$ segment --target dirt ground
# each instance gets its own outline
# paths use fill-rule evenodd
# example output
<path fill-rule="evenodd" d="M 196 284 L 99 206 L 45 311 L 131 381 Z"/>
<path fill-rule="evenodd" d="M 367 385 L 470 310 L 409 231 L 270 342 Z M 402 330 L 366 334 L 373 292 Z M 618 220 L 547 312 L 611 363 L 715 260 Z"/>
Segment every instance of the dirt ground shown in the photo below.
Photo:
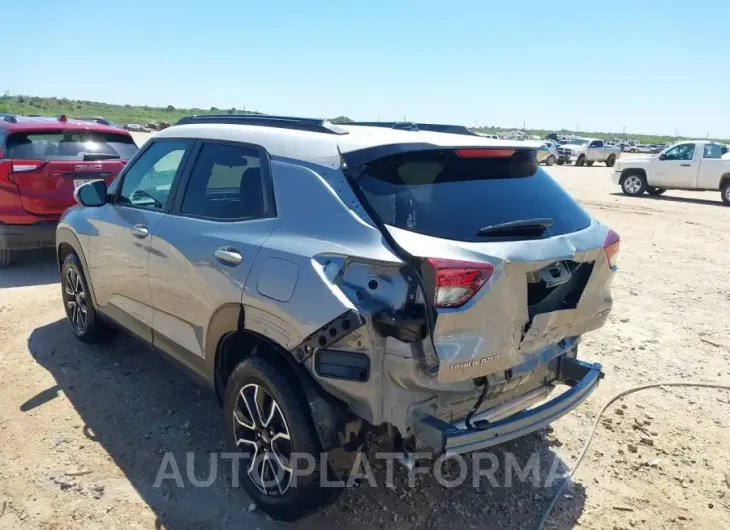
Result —
<path fill-rule="evenodd" d="M 494 449 L 499 460 L 511 453 L 523 466 L 535 453 L 540 459 L 540 484 L 516 482 L 505 488 L 506 470 L 496 474 L 500 487 L 467 483 L 451 489 L 440 486 L 432 475 L 418 477 L 416 488 L 408 488 L 406 470 L 396 466 L 396 488 L 382 486 L 383 468 L 377 466 L 378 488 L 365 484 L 346 490 L 332 506 L 296 524 L 284 525 L 271 521 L 252 506 L 244 491 L 231 489 L 225 472 L 208 488 L 179 487 L 170 483 L 152 487 L 165 452 L 172 452 L 183 464 L 186 452 L 194 453 L 199 476 L 205 477 L 208 453 L 222 451 L 222 416 L 214 399 L 153 353 L 122 336 L 105 346 L 87 347 L 74 340 L 64 320 L 58 277 L 52 255 L 38 254 L 0 273 L 0 528 L 25 529 L 108 528 L 290 528 L 300 530 L 333 528 L 392 529 L 534 528 L 557 484 L 544 487 L 549 468 L 557 461 L 562 469 L 572 466 L 597 411 L 612 394 L 639 383 L 672 380 L 696 380 L 730 384 L 730 208 L 722 206 L 718 193 L 670 192 L 662 197 L 629 198 L 619 195 L 606 167 L 553 167 L 548 169 L 592 214 L 618 231 L 622 237 L 619 272 L 614 283 L 615 308 L 606 327 L 585 337 L 579 356 L 603 364 L 607 376 L 599 388 L 580 409 L 556 422 L 551 428 Z M 657 389 L 630 396 L 610 409 L 574 482 L 556 508 L 553 528 L 633 529 L 730 528 L 730 392 L 709 390 Z"/>

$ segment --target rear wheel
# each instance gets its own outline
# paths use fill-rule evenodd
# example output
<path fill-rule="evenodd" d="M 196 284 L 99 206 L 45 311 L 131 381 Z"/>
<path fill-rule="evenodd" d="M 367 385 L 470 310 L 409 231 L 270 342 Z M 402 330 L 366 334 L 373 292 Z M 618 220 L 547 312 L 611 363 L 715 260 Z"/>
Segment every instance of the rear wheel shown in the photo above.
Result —
<path fill-rule="evenodd" d="M 293 521 L 331 501 L 337 492 L 336 488 L 320 488 L 320 465 L 328 465 L 326 461 L 321 461 L 321 444 L 314 428 L 312 419 L 295 378 L 262 357 L 254 355 L 241 362 L 232 373 L 227 384 L 224 403 L 227 444 L 231 451 L 245 453 L 249 458 L 242 459 L 239 471 L 242 485 L 263 511 L 278 520 Z M 297 466 L 301 468 L 302 462 L 297 462 L 295 454 L 307 454 L 316 465 L 312 473 L 295 475 Z"/>
<path fill-rule="evenodd" d="M 61 269 L 61 277 L 62 297 L 68 321 L 74 334 L 82 341 L 88 343 L 93 343 L 101 341 L 107 338 L 112 334 L 113 330 L 107 326 L 98 318 L 79 257 L 75 253 L 71 253 L 66 256 Z"/>
<path fill-rule="evenodd" d="M 609 156 L 605 163 L 607 167 L 613 167 L 615 164 L 616 158 L 613 154 Z"/>
<path fill-rule="evenodd" d="M 12 261 L 12 251 L 9 249 L 0 249 L 0 267 L 5 267 L 10 265 Z"/>
<path fill-rule="evenodd" d="M 578 166 L 584 166 L 586 162 L 585 157 L 584 155 L 580 155 L 576 161 L 575 165 Z"/>
<path fill-rule="evenodd" d="M 647 186 L 645 178 L 641 173 L 630 173 L 623 176 L 620 182 L 621 187 L 624 194 L 632 196 L 638 196 L 642 194 L 646 191 Z"/>
<path fill-rule="evenodd" d="M 549 155 L 546 161 L 546 165 L 549 166 L 555 165 L 554 164 L 556 160 L 554 155 Z"/>
<path fill-rule="evenodd" d="M 722 185 L 721 190 L 721 196 L 723 201 L 726 205 L 730 205 L 730 180 L 726 180 Z"/>
<path fill-rule="evenodd" d="M 653 187 L 647 187 L 646 190 L 649 195 L 657 196 L 661 195 L 666 192 L 666 189 L 659 188 Z"/>

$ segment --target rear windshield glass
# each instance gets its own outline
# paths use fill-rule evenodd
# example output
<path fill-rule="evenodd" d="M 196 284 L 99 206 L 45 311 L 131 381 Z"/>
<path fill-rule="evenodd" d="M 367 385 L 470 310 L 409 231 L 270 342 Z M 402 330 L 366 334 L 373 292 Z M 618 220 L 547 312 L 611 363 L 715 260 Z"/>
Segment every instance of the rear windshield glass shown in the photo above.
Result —
<path fill-rule="evenodd" d="M 5 158 L 16 159 L 51 161 L 55 160 L 89 160 L 98 159 L 102 157 L 106 159 L 117 158 L 128 160 L 137 152 L 138 148 L 130 136 L 112 133 L 88 131 L 45 131 L 43 132 L 20 132 L 9 135 L 6 142 Z"/>
<path fill-rule="evenodd" d="M 534 153 L 517 154 L 510 158 L 476 159 L 461 159 L 452 151 L 428 151 L 388 156 L 367 164 L 356 180 L 371 205 L 386 224 L 411 231 L 447 239 L 466 241 L 483 241 L 500 239 L 495 235 L 478 236 L 477 232 L 482 228 L 503 223 L 531 219 L 552 219 L 554 223 L 544 232 L 543 237 L 565 234 L 587 228 L 591 222 L 589 215 L 542 169 L 534 162 Z"/>

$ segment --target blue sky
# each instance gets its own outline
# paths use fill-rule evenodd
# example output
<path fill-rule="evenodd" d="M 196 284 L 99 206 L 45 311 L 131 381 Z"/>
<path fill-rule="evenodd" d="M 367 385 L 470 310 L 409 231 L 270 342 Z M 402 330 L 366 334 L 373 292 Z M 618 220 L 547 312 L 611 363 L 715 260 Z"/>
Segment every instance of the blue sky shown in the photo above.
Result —
<path fill-rule="evenodd" d="M 251 109 L 271 113 L 327 117 L 346 115 L 356 119 L 407 120 L 518 127 L 567 128 L 594 131 L 637 132 L 730 138 L 730 0 L 539 1 L 535 0 L 490 1 L 330 0 L 212 0 L 206 1 L 170 0 L 74 1 L 27 0 L 6 2 L 1 11 L 4 52 L 0 70 L 0 91 L 121 103 Z"/>

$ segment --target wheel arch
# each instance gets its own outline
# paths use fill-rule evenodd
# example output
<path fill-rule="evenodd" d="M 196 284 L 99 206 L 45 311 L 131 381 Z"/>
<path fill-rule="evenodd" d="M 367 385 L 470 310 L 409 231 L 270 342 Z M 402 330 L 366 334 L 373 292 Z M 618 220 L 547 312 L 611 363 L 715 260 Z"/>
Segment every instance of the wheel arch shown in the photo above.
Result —
<path fill-rule="evenodd" d="M 75 233 L 68 228 L 58 227 L 56 234 L 56 248 L 57 264 L 60 272 L 64 261 L 69 254 L 74 253 L 78 256 L 82 266 L 84 274 L 86 275 L 87 285 L 95 305 L 97 305 L 93 284 L 90 275 L 90 269 L 84 253 L 82 244 Z"/>
<path fill-rule="evenodd" d="M 620 179 L 618 184 L 623 184 L 623 182 L 628 176 L 633 175 L 637 175 L 642 176 L 647 181 L 647 174 L 645 169 L 641 168 L 627 168 L 622 171 Z"/>
<path fill-rule="evenodd" d="M 730 172 L 726 172 L 728 173 L 723 174 L 720 178 L 719 186 L 721 190 L 727 185 L 730 184 Z"/>

